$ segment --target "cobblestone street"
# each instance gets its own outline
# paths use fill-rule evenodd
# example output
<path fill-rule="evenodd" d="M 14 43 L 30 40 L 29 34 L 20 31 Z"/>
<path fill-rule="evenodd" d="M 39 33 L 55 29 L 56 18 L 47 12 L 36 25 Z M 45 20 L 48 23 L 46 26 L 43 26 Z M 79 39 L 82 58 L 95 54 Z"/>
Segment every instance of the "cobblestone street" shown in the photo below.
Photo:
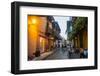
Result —
<path fill-rule="evenodd" d="M 60 59 L 76 59 L 80 58 L 80 53 L 74 53 L 76 52 L 70 53 L 68 52 L 72 50 L 65 48 L 58 48 L 54 50 L 56 51 L 50 55 L 49 56 L 45 58 L 45 60 L 49 60 Z"/>
<path fill-rule="evenodd" d="M 68 52 L 66 48 L 57 48 L 55 52 L 46 58 L 45 60 L 49 60 L 58 59 L 68 59 Z"/>

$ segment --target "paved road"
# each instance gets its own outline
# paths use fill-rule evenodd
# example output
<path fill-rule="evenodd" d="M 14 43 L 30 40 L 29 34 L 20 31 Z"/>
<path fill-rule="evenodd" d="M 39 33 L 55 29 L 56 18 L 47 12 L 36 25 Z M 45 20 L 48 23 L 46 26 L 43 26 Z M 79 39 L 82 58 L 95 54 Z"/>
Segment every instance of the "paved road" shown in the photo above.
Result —
<path fill-rule="evenodd" d="M 46 58 L 45 60 L 49 60 L 58 59 L 68 59 L 68 52 L 66 48 L 57 48 L 55 52 Z"/>

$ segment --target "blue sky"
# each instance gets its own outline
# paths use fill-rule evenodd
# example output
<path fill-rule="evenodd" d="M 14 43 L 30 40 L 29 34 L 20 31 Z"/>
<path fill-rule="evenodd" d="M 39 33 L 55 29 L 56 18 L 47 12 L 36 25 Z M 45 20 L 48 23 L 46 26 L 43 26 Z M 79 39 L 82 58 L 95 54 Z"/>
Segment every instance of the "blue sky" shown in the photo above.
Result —
<path fill-rule="evenodd" d="M 60 35 L 65 39 L 67 39 L 67 34 L 65 34 L 67 27 L 67 21 L 70 20 L 70 17 L 62 16 L 53 16 L 55 20 L 56 21 L 57 21 L 61 30 L 61 31 Z"/>

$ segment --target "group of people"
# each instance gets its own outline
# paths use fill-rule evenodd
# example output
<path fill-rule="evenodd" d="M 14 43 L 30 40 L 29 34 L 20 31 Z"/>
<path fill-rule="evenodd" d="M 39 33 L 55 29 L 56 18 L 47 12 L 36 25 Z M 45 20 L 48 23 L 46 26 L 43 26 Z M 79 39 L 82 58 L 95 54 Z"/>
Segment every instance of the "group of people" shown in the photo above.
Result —
<path fill-rule="evenodd" d="M 80 59 L 81 58 L 88 58 L 88 49 L 86 47 L 85 49 L 81 48 L 76 48 L 73 46 L 68 44 L 67 47 L 69 53 L 69 57 L 74 54 L 78 55 Z"/>

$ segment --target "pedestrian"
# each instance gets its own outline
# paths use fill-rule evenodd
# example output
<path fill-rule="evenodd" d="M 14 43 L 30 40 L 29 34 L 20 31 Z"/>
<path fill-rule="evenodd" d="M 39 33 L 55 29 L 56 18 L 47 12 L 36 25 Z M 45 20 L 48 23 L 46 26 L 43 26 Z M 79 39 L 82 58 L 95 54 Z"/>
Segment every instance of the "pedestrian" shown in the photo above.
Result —
<path fill-rule="evenodd" d="M 35 53 L 35 57 L 39 57 L 40 55 L 40 50 L 38 48 Z"/>

